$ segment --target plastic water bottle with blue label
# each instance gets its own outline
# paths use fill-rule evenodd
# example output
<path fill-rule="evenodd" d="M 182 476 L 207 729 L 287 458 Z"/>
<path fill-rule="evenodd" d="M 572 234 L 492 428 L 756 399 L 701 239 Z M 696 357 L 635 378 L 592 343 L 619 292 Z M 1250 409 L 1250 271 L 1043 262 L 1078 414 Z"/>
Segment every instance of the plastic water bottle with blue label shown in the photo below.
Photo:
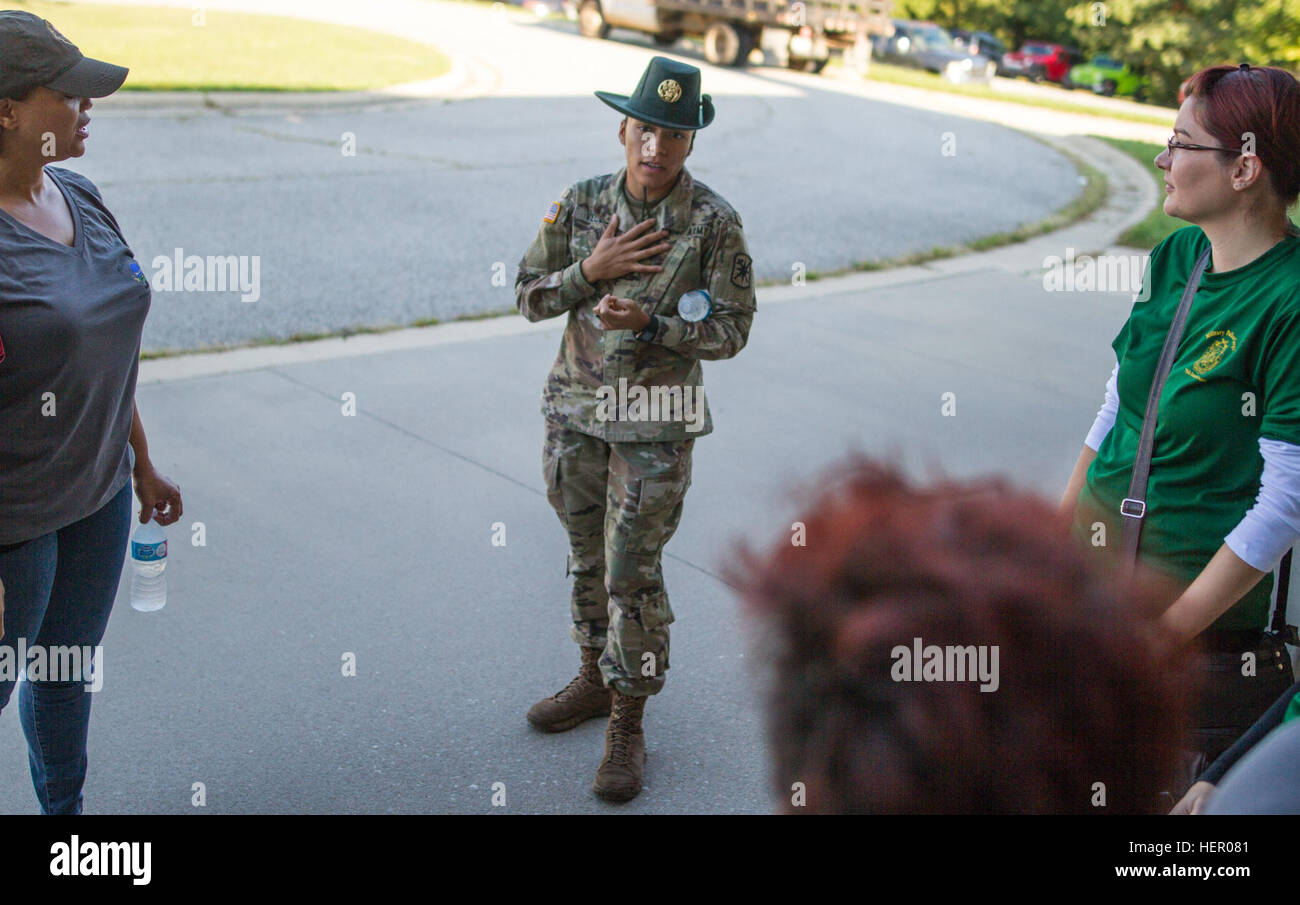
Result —
<path fill-rule="evenodd" d="M 708 317 L 711 311 L 711 297 L 707 291 L 702 289 L 689 291 L 682 295 L 678 303 L 678 316 L 687 322 L 698 322 Z"/>
<path fill-rule="evenodd" d="M 165 530 L 152 518 L 150 521 L 137 527 L 130 541 L 130 552 L 133 569 L 131 588 L 131 605 L 136 611 L 153 612 L 162 609 L 166 602 L 166 581 L 164 573 L 167 557 L 167 543 Z"/>

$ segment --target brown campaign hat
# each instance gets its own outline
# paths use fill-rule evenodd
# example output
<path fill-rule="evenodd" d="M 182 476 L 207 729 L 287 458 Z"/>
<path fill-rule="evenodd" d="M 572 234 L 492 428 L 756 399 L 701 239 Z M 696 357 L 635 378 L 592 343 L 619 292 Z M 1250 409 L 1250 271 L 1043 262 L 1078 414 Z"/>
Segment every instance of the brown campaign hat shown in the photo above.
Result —
<path fill-rule="evenodd" d="M 0 98 L 14 98 L 23 96 L 34 87 L 43 86 L 74 96 L 95 98 L 107 96 L 120 88 L 129 72 L 127 68 L 88 58 L 47 20 L 21 10 L 2 10 L 0 14 Z"/>

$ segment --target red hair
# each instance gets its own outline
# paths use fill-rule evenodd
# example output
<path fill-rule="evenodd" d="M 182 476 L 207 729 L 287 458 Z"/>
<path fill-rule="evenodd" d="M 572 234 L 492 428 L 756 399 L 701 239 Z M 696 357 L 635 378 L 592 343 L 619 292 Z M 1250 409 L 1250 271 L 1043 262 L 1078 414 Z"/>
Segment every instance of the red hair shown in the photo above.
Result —
<path fill-rule="evenodd" d="M 1198 99 L 1198 119 L 1222 147 L 1235 149 L 1242 146 L 1247 132 L 1255 135 L 1255 152 L 1268 172 L 1274 190 L 1288 208 L 1300 197 L 1300 84 L 1291 73 L 1276 67 L 1250 67 L 1222 65 L 1205 68 L 1186 81 L 1181 95 Z"/>
<path fill-rule="evenodd" d="M 1099 553 L 1070 537 L 1052 506 L 995 480 L 912 488 L 895 470 L 858 458 L 839 470 L 802 517 L 806 546 L 784 539 L 761 557 L 743 548 L 727 576 L 768 630 L 760 659 L 771 667 L 768 725 L 777 793 L 792 813 L 1104 813 L 1168 810 L 1157 794 L 1168 787 L 1184 727 L 1188 689 L 1185 675 L 1171 662 L 1149 619 L 1174 597 L 1166 587 L 1120 589 Z M 998 647 L 997 689 L 982 692 L 978 681 L 906 681 L 893 675 L 896 646 L 911 646 L 915 637 L 925 645 Z M 1099 806 L 1099 782 L 1104 786 L 1105 806 Z"/>

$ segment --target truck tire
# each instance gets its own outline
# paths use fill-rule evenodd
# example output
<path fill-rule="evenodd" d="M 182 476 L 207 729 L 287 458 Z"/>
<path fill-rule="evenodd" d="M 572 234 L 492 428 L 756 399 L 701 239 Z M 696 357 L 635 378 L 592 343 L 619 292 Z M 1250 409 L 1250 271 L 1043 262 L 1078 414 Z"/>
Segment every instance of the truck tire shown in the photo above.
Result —
<path fill-rule="evenodd" d="M 606 38 L 611 27 L 605 22 L 598 0 L 583 0 L 578 11 L 579 31 L 583 36 L 597 38 Z"/>
<path fill-rule="evenodd" d="M 752 31 L 739 29 L 731 23 L 718 21 L 710 25 L 704 36 L 704 52 L 707 61 L 715 65 L 735 66 L 743 64 L 755 46 L 755 37 Z"/>
<path fill-rule="evenodd" d="M 1113 97 L 1117 91 L 1117 84 L 1115 80 L 1107 79 L 1102 82 L 1100 94 L 1107 97 Z"/>

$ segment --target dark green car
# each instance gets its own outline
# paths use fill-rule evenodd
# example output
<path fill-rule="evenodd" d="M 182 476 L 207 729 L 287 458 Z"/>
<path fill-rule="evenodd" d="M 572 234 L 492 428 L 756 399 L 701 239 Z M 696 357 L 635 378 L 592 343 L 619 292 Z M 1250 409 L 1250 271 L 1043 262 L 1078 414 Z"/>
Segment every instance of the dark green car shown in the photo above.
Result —
<path fill-rule="evenodd" d="M 1067 75 L 1066 82 L 1068 87 L 1086 88 L 1104 96 L 1132 96 L 1140 99 L 1148 85 L 1148 81 L 1134 72 L 1128 65 L 1111 57 L 1099 56 L 1083 64 L 1073 67 Z"/>

